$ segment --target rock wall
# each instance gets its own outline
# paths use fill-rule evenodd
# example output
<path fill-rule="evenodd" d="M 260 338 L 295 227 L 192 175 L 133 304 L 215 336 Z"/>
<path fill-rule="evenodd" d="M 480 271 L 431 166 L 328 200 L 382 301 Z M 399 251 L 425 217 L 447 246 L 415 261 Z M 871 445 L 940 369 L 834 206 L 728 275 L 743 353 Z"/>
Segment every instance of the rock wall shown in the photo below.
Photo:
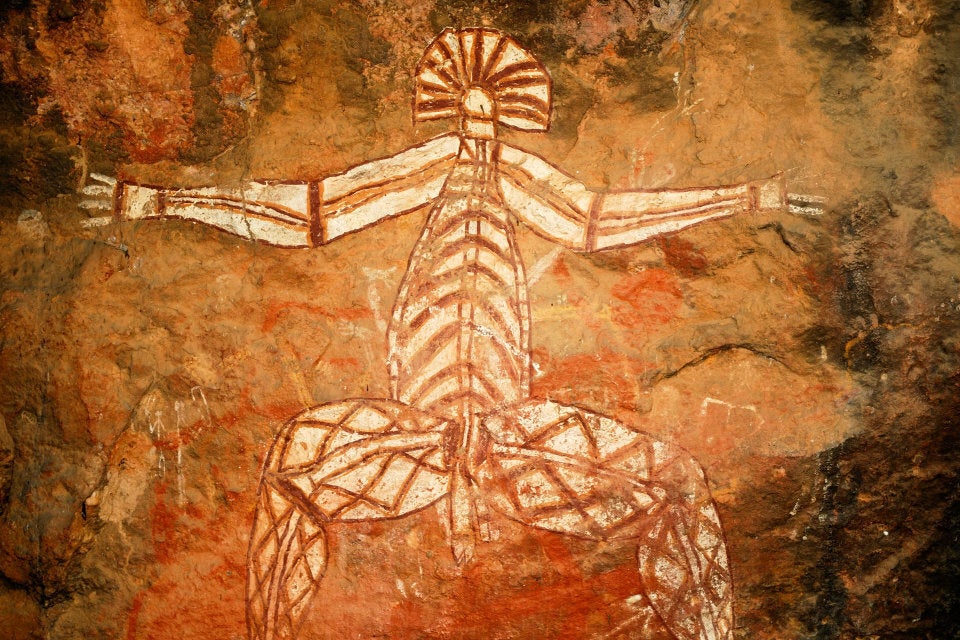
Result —
<path fill-rule="evenodd" d="M 823 211 L 765 211 L 698 226 L 636 246 L 593 253 L 564 250 L 519 224 L 518 241 L 531 288 L 533 395 L 599 412 L 686 448 L 703 467 L 725 531 L 735 585 L 736 638 L 958 638 L 957 417 L 960 413 L 960 2 L 924 0 L 594 0 L 573 2 L 312 0 L 13 0 L 0 9 L 0 565 L 0 619 L 9 638 L 244 638 L 247 551 L 261 468 L 280 425 L 307 407 L 352 397 L 389 397 L 386 333 L 395 297 L 427 212 L 401 216 L 312 250 L 272 248 L 185 221 L 116 221 L 95 227 L 79 193 L 95 173 L 166 187 L 237 184 L 253 178 L 314 181 L 452 129 L 456 122 L 412 123 L 413 72 L 425 47 L 444 27 L 487 26 L 511 35 L 543 63 L 553 80 L 552 124 L 548 134 L 505 132 L 504 140 L 547 159 L 595 190 L 656 189 L 744 183 L 782 173 L 791 192 L 825 196 Z M 407 518 L 329 527 L 329 568 L 300 638 L 670 638 L 639 583 L 633 546 L 546 533 L 501 517 L 499 541 L 480 544 L 474 564 L 457 565 L 433 508 Z"/>

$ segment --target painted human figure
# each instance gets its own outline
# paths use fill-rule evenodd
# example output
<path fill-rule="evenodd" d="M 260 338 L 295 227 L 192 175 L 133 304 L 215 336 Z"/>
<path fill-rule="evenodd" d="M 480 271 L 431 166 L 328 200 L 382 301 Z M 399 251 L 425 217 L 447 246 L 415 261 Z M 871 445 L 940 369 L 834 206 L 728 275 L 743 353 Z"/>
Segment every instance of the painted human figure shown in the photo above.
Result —
<path fill-rule="evenodd" d="M 216 188 L 170 190 L 103 178 L 86 189 L 92 206 L 109 201 L 120 219 L 175 218 L 198 221 L 251 240 L 284 247 L 316 247 L 399 214 L 430 208 L 398 293 L 388 332 L 390 399 L 351 399 L 313 407 L 293 418 L 280 430 L 265 463 L 248 555 L 247 612 L 250 639 L 294 638 L 327 567 L 326 527 L 329 523 L 397 518 L 433 506 L 441 515 L 456 563 L 465 564 L 485 538 L 491 510 L 530 527 L 595 540 L 624 540 L 636 542 L 640 585 L 668 630 L 679 640 L 732 638 L 732 582 L 721 525 L 700 466 L 680 448 L 589 410 L 530 397 L 530 317 L 523 263 L 517 248 L 514 225 L 518 223 L 573 251 L 595 251 L 633 245 L 697 224 L 787 204 L 781 179 L 706 189 L 593 191 L 538 156 L 498 141 L 499 127 L 535 132 L 548 130 L 552 86 L 545 68 L 511 38 L 488 28 L 445 29 L 429 46 L 417 68 L 414 120 L 457 118 L 458 131 L 320 180 L 305 182 L 256 181 L 233 191 Z"/>

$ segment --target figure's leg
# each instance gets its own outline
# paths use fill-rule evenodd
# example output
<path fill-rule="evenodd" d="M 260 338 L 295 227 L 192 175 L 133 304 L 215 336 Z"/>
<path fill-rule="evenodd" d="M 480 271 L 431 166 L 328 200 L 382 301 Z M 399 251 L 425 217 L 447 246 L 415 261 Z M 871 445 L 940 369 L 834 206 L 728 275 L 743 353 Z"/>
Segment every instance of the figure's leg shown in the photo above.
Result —
<path fill-rule="evenodd" d="M 448 493 L 449 480 L 443 449 L 443 434 L 448 423 L 398 402 L 386 400 L 350 400 L 311 408 L 287 423 L 273 443 L 264 466 L 248 556 L 247 607 L 249 640 L 273 640 L 277 638 L 295 638 L 326 568 L 327 550 L 323 527 L 326 523 L 394 518 L 427 507 Z"/>
<path fill-rule="evenodd" d="M 732 583 L 721 525 L 700 466 L 684 450 L 605 417 L 584 410 L 545 401 L 532 400 L 516 408 L 488 417 L 483 426 L 490 441 L 476 475 L 492 507 L 513 519 L 539 528 L 596 540 L 636 539 L 641 586 L 672 635 L 681 640 L 727 640 L 733 636 Z"/>
<path fill-rule="evenodd" d="M 264 477 L 258 492 L 258 503 L 248 551 L 247 608 L 248 637 L 252 640 L 295 637 L 310 599 L 318 587 L 326 567 L 327 545 L 322 525 L 303 513 L 280 488 L 274 486 Z"/>

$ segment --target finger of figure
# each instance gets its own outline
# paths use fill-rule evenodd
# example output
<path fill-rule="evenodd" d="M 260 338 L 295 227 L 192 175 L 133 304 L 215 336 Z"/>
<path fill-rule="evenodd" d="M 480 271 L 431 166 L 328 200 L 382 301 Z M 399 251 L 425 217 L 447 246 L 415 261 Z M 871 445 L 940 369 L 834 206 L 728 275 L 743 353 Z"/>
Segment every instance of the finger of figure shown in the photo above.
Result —
<path fill-rule="evenodd" d="M 112 196 L 114 190 L 113 186 L 95 184 L 91 184 L 83 187 L 82 192 L 84 195 L 95 196 Z"/>
<path fill-rule="evenodd" d="M 787 193 L 787 202 L 790 204 L 794 204 L 802 206 L 812 206 L 826 204 L 827 200 L 826 196 L 817 196 L 807 193 Z"/>
<path fill-rule="evenodd" d="M 812 194 L 804 194 L 788 193 L 787 198 L 789 202 L 800 204 L 809 204 L 816 203 L 821 204 L 826 203 L 827 199 L 826 197 Z"/>
<path fill-rule="evenodd" d="M 788 212 L 799 215 L 818 216 L 823 214 L 823 205 L 827 200 L 825 197 L 816 195 L 806 194 L 794 194 L 792 193 L 787 195 Z"/>
<path fill-rule="evenodd" d="M 90 177 L 95 180 L 110 185 L 116 185 L 118 181 L 114 178 L 104 174 L 96 173 L 91 173 Z"/>
<path fill-rule="evenodd" d="M 814 216 L 819 216 L 823 214 L 823 209 L 815 206 L 802 206 L 791 204 L 787 207 L 789 212 L 797 215 Z"/>
<path fill-rule="evenodd" d="M 85 228 L 94 228 L 107 225 L 114 221 L 113 216 L 103 216 L 86 219 L 80 222 L 80 225 Z"/>
<path fill-rule="evenodd" d="M 103 199 L 91 199 L 89 200 L 82 200 L 79 204 L 80 207 L 86 209 L 107 210 L 112 207 L 112 203 Z"/>

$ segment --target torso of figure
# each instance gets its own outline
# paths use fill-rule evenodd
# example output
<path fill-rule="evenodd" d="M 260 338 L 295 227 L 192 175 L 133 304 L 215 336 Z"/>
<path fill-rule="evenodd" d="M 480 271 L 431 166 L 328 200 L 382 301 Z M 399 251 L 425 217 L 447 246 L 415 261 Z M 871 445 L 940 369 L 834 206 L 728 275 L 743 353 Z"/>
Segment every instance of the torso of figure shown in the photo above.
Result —
<path fill-rule="evenodd" d="M 512 214 L 505 208 L 497 174 L 498 141 L 461 137 L 459 156 L 427 218 L 423 232 L 413 252 L 399 292 L 388 336 L 389 362 L 393 398 L 437 416 L 448 418 L 459 427 L 458 441 L 464 446 L 480 417 L 495 408 L 528 398 L 530 379 L 529 326 L 530 318 L 525 277 L 516 241 Z"/>

